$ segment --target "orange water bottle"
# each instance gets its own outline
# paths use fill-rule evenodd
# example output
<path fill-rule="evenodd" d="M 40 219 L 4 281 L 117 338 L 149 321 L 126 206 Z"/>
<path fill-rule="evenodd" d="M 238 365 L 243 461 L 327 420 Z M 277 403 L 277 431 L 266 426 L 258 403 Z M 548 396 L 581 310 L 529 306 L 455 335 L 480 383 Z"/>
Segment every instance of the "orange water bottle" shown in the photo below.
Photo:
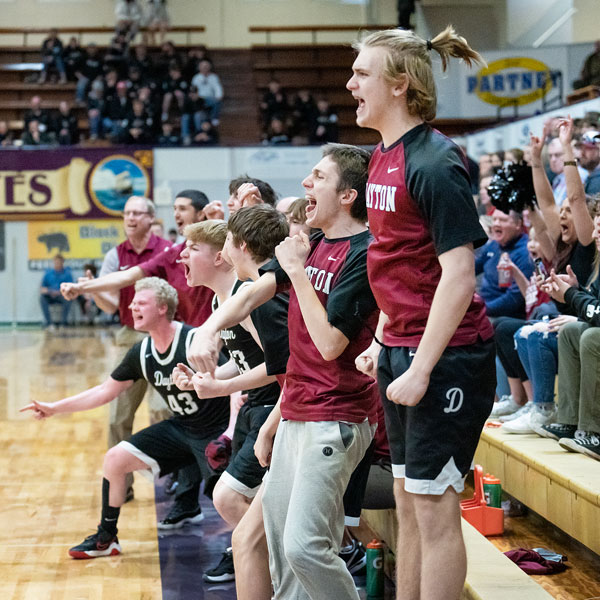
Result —
<path fill-rule="evenodd" d="M 512 280 L 512 276 L 509 257 L 506 253 L 503 253 L 497 266 L 498 276 L 498 281 L 499 287 L 503 288 L 507 288 L 511 286 Z"/>

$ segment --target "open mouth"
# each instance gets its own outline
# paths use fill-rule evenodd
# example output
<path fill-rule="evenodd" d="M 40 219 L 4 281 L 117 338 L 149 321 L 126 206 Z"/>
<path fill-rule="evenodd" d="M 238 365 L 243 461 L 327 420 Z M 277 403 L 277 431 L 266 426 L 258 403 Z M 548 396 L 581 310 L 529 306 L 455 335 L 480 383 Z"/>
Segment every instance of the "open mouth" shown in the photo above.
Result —
<path fill-rule="evenodd" d="M 365 106 L 365 102 L 362 98 L 355 96 L 354 95 L 354 99 L 358 102 L 357 111 L 357 113 L 361 111 L 364 107 Z"/>
<path fill-rule="evenodd" d="M 306 207 L 306 216 L 308 217 L 316 208 L 316 201 L 314 198 L 306 196 L 307 201 L 308 199 L 308 204 Z"/>

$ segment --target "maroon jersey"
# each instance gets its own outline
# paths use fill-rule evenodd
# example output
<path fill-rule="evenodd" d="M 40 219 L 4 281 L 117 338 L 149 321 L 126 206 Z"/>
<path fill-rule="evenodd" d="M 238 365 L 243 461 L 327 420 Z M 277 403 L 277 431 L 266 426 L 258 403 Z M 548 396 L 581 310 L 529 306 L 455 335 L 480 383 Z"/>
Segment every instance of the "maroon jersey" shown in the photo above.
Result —
<path fill-rule="evenodd" d="M 180 254 L 185 247 L 185 242 L 166 249 L 150 260 L 140 265 L 146 276 L 156 276 L 164 279 L 177 290 L 179 301 L 176 319 L 196 328 L 203 324 L 212 312 L 211 304 L 214 293 L 205 286 L 190 287 L 187 283 L 183 266 L 181 265 Z"/>
<path fill-rule="evenodd" d="M 359 423 L 368 418 L 372 424 L 377 422 L 378 389 L 373 379 L 356 370 L 354 359 L 370 345 L 378 317 L 377 307 L 368 283 L 366 264 L 367 247 L 371 239 L 369 231 L 354 236 L 329 240 L 320 233 L 311 239 L 311 250 L 304 267 L 320 301 L 326 309 L 329 323 L 341 331 L 350 341 L 343 353 L 336 360 L 325 361 L 314 344 L 306 327 L 294 289 L 290 289 L 288 320 L 290 357 L 288 361 L 281 405 L 282 418 L 300 421 L 344 421 Z M 275 259 L 261 268 L 261 272 L 274 271 L 278 285 L 289 284 L 289 280 Z"/>
<path fill-rule="evenodd" d="M 152 234 L 145 248 L 138 254 L 134 249 L 129 240 L 126 240 L 116 247 L 116 251 L 118 258 L 118 270 L 125 270 L 141 264 L 155 256 L 160 254 L 170 246 L 170 242 Z M 129 307 L 135 294 L 135 287 L 132 285 L 121 289 L 119 293 L 119 316 L 121 324 L 133 328 L 133 319 Z"/>
<path fill-rule="evenodd" d="M 369 223 L 374 239 L 368 253 L 369 280 L 379 307 L 390 319 L 384 330 L 384 343 L 393 346 L 416 347 L 421 340 L 441 273 L 438 256 L 457 247 L 471 243 L 476 247 L 485 244 L 487 238 L 480 224 L 471 192 L 468 173 L 461 150 L 450 140 L 424 123 L 411 130 L 387 149 L 380 144 L 375 150 L 370 162 L 367 189 L 367 203 Z M 484 302 L 475 294 L 462 321 L 450 341 L 449 346 L 469 345 L 492 337 L 493 330 L 486 316 Z"/>

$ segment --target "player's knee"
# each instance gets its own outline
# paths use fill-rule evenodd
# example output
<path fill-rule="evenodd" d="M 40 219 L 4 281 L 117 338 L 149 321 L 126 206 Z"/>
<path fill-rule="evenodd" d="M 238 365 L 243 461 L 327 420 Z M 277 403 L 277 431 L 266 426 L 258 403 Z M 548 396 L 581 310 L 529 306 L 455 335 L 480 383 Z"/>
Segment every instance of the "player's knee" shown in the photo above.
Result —
<path fill-rule="evenodd" d="M 114 446 L 108 450 L 104 458 L 104 464 L 103 468 L 106 475 L 111 475 L 125 473 L 127 472 L 126 463 L 128 458 L 127 453 L 118 446 Z"/>
<path fill-rule="evenodd" d="M 310 573 L 310 562 L 309 558 L 310 552 L 310 544 L 307 544 L 295 536 L 286 536 L 284 540 L 284 554 L 286 559 L 293 571 L 297 574 L 306 573 Z"/>
<path fill-rule="evenodd" d="M 232 490 L 219 481 L 215 487 L 213 494 L 213 503 L 218 513 L 222 515 L 231 510 L 234 499 Z"/>

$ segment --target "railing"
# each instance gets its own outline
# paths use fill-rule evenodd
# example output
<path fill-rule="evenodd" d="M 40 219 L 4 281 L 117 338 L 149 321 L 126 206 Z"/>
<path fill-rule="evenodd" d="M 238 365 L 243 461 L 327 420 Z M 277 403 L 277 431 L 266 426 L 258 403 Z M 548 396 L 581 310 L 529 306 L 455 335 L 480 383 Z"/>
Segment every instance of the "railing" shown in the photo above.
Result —
<path fill-rule="evenodd" d="M 343 31 L 357 32 L 363 30 L 383 30 L 398 27 L 395 25 L 385 25 L 362 24 L 358 25 L 317 25 L 295 26 L 250 26 L 248 29 L 250 33 L 265 33 L 267 46 L 271 43 L 271 33 L 311 33 L 312 44 L 317 44 L 317 34 L 320 32 L 345 32 Z"/>
<path fill-rule="evenodd" d="M 22 36 L 23 47 L 27 47 L 28 43 L 28 36 L 48 34 L 52 28 L 32 27 L 25 27 L 23 28 L 0 28 L 0 36 L 5 35 Z M 59 33 L 77 35 L 80 43 L 84 34 L 110 34 L 114 32 L 114 27 L 104 26 L 96 27 L 82 26 L 76 27 L 63 27 L 59 28 Z M 168 30 L 169 33 L 182 33 L 186 34 L 186 44 L 191 44 L 191 35 L 194 33 L 203 33 L 206 29 L 204 25 L 187 25 L 185 26 L 171 26 Z M 140 28 L 140 31 L 147 31 L 147 28 Z"/>

